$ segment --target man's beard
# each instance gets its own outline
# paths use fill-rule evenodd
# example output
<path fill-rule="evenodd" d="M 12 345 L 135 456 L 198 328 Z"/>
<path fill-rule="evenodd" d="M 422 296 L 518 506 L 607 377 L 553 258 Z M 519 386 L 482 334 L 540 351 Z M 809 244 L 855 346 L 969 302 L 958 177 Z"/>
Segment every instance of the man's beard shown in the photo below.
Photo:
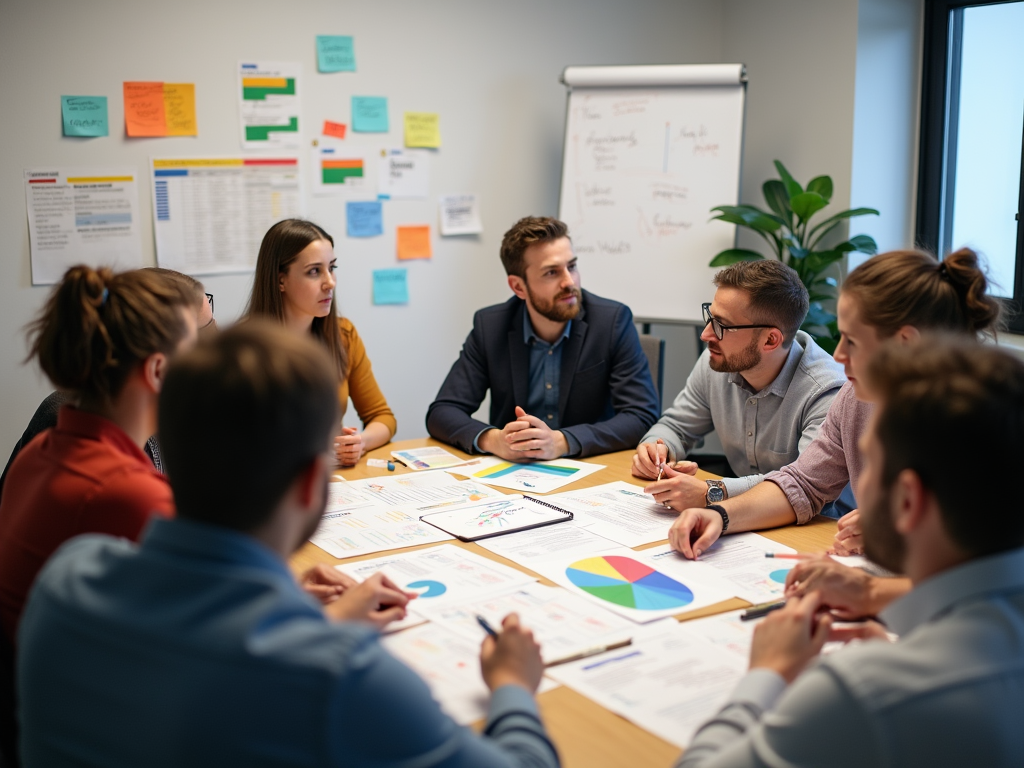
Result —
<path fill-rule="evenodd" d="M 750 345 L 731 357 L 723 355 L 722 359 L 716 361 L 715 357 L 710 357 L 710 365 L 711 369 L 718 372 L 737 373 L 749 370 L 757 366 L 762 361 L 762 354 L 760 350 L 760 338 L 756 335 Z"/>
<path fill-rule="evenodd" d="M 581 307 L 581 290 L 575 286 L 570 290 L 562 292 L 549 302 L 541 303 L 529 288 L 529 284 L 525 283 L 527 295 L 533 308 L 542 316 L 554 322 L 565 322 L 573 319 L 579 314 Z M 577 300 L 571 305 L 559 304 L 560 300 L 574 295 Z"/>
<path fill-rule="evenodd" d="M 883 490 L 875 505 L 867 510 L 862 510 L 860 516 L 865 556 L 873 562 L 892 572 L 899 573 L 903 571 L 906 547 L 903 537 L 897 531 L 892 520 L 891 503 L 891 486 Z"/>

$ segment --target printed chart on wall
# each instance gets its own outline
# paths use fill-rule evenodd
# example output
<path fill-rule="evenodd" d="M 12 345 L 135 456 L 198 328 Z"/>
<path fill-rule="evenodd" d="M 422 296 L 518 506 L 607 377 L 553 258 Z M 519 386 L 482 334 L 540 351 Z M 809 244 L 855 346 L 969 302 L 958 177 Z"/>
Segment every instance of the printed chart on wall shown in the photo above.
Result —
<path fill-rule="evenodd" d="M 120 270 L 142 267 L 142 252 L 138 216 L 137 171 L 133 168 L 78 168 L 53 167 L 26 170 L 24 176 L 31 251 L 32 283 L 38 286 L 57 283 L 69 267 L 82 262 L 96 266 L 108 265 Z"/>
<path fill-rule="evenodd" d="M 302 201 L 298 159 L 292 157 L 219 157 L 211 158 L 152 159 L 152 185 L 157 259 L 160 266 L 194 275 L 245 272 L 253 269 L 263 236 L 272 224 L 282 219 L 302 216 Z"/>
<path fill-rule="evenodd" d="M 298 63 L 250 62 L 239 63 L 239 89 L 242 144 L 243 149 L 262 149 L 298 148 L 300 144 L 299 122 L 300 108 L 298 86 L 302 66 Z"/>
<path fill-rule="evenodd" d="M 735 226 L 710 219 L 713 206 L 737 204 L 739 186 L 744 100 L 742 65 L 731 65 L 644 67 L 568 67 L 563 79 L 570 86 L 559 213 L 572 234 L 574 249 L 586 274 L 588 289 L 627 303 L 638 318 L 699 321 L 701 302 L 708 299 L 713 271 L 707 264 L 715 254 L 734 245 Z M 640 259 L 645 269 L 631 269 Z"/>
<path fill-rule="evenodd" d="M 321 139 L 318 146 L 312 148 L 310 155 L 310 167 L 312 179 L 312 192 L 315 196 L 354 195 L 374 197 L 376 188 L 375 181 L 369 172 L 373 159 L 373 154 L 344 146 L 344 142 L 331 142 Z"/>

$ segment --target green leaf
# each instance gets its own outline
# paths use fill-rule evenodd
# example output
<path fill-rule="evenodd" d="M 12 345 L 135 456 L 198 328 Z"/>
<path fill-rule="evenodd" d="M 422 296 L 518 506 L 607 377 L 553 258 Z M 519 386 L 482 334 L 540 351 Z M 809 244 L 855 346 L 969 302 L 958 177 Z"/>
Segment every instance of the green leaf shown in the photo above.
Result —
<path fill-rule="evenodd" d="M 879 211 L 871 208 L 857 208 L 840 212 L 817 224 L 810 232 L 810 237 L 813 237 L 815 233 L 825 227 L 835 224 L 844 219 L 865 215 L 879 215 Z"/>
<path fill-rule="evenodd" d="M 824 208 L 828 205 L 828 201 L 817 192 L 807 191 L 790 198 L 790 205 L 795 215 L 802 221 L 806 222 L 818 211 Z"/>
<path fill-rule="evenodd" d="M 867 235 L 858 235 L 851 238 L 848 242 L 853 246 L 853 250 L 870 255 L 876 254 L 878 250 L 877 245 L 873 238 Z"/>
<path fill-rule="evenodd" d="M 740 206 L 718 206 L 710 210 L 721 212 L 717 218 L 729 221 L 725 216 L 739 217 L 739 220 L 730 221 L 763 232 L 773 232 L 778 230 L 785 222 L 780 218 L 767 213 L 753 206 L 742 205 Z"/>
<path fill-rule="evenodd" d="M 784 183 L 776 179 L 770 179 L 763 183 L 762 189 L 766 202 L 773 212 L 785 220 L 787 226 L 792 230 L 792 212 L 789 205 L 789 194 Z"/>
<path fill-rule="evenodd" d="M 791 258 L 800 259 L 804 259 L 808 253 L 807 249 L 794 245 L 790 244 L 788 248 Z"/>
<path fill-rule="evenodd" d="M 764 259 L 763 255 L 752 250 L 737 248 L 725 250 L 719 253 L 713 258 L 709 264 L 712 267 L 722 267 L 743 261 L 752 261 Z"/>
<path fill-rule="evenodd" d="M 838 344 L 838 340 L 830 336 L 811 334 L 814 338 L 816 343 L 826 352 L 831 355 L 833 355 Z"/>
<path fill-rule="evenodd" d="M 807 192 L 815 192 L 821 195 L 827 202 L 831 199 L 833 192 L 833 183 L 831 177 L 824 175 L 813 178 L 807 186 Z"/>
<path fill-rule="evenodd" d="M 824 301 L 831 300 L 835 299 L 835 293 L 810 293 L 809 296 L 809 301 L 814 301 L 819 302 Z"/>
<path fill-rule="evenodd" d="M 830 265 L 841 260 L 845 254 L 841 251 L 813 251 L 807 254 L 805 261 L 806 269 L 810 272 L 816 274 L 822 271 Z"/>
<path fill-rule="evenodd" d="M 825 310 L 819 302 L 811 302 L 805 320 L 804 325 L 813 325 L 825 327 L 830 323 L 836 320 L 836 315 Z"/>
<path fill-rule="evenodd" d="M 804 191 L 799 184 L 782 164 L 779 160 L 775 160 L 774 164 L 787 190 L 790 200 Z"/>

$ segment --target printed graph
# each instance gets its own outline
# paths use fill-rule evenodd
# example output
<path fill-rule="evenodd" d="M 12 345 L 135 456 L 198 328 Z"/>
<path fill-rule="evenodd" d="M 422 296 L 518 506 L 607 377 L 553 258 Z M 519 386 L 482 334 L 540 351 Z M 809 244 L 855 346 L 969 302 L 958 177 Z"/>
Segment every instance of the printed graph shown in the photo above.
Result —
<path fill-rule="evenodd" d="M 693 593 L 687 586 L 652 568 L 631 558 L 613 555 L 588 558 L 575 562 L 566 569 L 566 575 L 573 584 L 588 593 L 615 605 L 642 610 L 659 610 L 684 607 L 694 601 Z"/>

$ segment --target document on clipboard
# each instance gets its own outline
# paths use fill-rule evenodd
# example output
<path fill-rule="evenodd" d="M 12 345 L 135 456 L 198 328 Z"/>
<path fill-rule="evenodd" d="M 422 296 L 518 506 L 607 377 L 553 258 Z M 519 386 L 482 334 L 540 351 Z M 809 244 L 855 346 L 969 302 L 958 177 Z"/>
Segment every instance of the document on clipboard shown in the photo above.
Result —
<path fill-rule="evenodd" d="M 450 534 L 462 541 L 475 541 L 514 532 L 526 530 L 573 520 L 573 513 L 547 502 L 533 497 L 517 495 L 508 495 L 439 512 L 422 515 L 421 520 Z"/>

